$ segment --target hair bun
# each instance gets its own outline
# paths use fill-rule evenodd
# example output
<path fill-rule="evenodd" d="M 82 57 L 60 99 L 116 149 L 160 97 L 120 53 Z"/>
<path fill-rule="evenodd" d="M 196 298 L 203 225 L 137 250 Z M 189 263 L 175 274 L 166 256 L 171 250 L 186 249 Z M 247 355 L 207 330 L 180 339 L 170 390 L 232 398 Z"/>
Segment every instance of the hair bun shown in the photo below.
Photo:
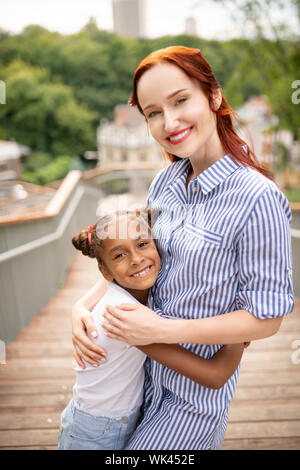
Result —
<path fill-rule="evenodd" d="M 91 258 L 95 258 L 95 254 L 94 250 L 93 245 L 89 243 L 88 238 L 88 230 L 84 230 L 75 235 L 72 239 L 72 243 L 74 247 L 78 250 L 82 252 L 83 255 L 88 256 Z"/>

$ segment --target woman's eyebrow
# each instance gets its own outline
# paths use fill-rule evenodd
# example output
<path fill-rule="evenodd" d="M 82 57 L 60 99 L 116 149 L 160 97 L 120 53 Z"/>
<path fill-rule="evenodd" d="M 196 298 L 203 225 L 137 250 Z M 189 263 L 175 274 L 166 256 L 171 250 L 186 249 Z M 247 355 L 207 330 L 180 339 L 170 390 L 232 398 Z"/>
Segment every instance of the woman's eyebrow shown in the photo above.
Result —
<path fill-rule="evenodd" d="M 186 88 L 182 89 L 180 89 L 173 92 L 167 96 L 167 100 L 171 99 L 173 97 L 179 93 L 183 91 L 185 91 L 188 89 Z M 146 106 L 143 111 L 147 110 L 147 109 L 155 106 L 154 104 L 150 104 Z"/>

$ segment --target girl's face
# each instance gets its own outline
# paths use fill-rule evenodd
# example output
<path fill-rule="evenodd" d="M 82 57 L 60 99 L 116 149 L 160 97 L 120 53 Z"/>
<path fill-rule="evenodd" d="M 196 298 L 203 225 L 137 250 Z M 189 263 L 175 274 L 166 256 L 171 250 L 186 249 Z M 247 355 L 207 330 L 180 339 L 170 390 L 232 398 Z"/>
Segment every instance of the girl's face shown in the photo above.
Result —
<path fill-rule="evenodd" d="M 216 117 L 210 106 L 208 101 L 198 82 L 187 75 L 178 67 L 172 64 L 161 62 L 151 68 L 143 74 L 138 83 L 137 89 L 138 99 L 147 121 L 153 138 L 168 152 L 182 158 L 197 158 L 203 155 L 220 153 L 220 142 L 216 127 Z M 217 109 L 221 103 L 222 98 L 221 91 L 216 90 L 214 98 Z"/>
<path fill-rule="evenodd" d="M 117 219 L 106 226 L 105 231 L 109 234 L 109 238 L 104 239 L 102 245 L 99 249 L 103 264 L 99 265 L 99 269 L 108 281 L 114 281 L 119 285 L 130 291 L 149 289 L 155 283 L 160 267 L 160 258 L 154 242 L 151 236 L 151 232 L 147 223 L 140 218 L 132 216 L 122 216 Z"/>

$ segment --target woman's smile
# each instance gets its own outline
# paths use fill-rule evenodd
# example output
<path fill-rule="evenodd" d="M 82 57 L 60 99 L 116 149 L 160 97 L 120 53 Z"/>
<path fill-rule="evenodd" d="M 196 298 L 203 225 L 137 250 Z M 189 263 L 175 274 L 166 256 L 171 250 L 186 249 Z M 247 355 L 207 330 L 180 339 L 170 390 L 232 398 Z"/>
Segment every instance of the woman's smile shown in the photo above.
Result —
<path fill-rule="evenodd" d="M 171 134 L 167 137 L 167 139 L 171 144 L 176 145 L 186 140 L 190 135 L 193 129 L 193 126 L 192 126 L 178 132 Z"/>

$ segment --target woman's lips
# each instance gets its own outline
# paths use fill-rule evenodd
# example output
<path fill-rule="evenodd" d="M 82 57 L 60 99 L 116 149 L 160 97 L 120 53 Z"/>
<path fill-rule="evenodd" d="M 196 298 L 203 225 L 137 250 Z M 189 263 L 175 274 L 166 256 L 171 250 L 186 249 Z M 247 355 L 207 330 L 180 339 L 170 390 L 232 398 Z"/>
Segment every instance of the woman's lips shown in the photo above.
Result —
<path fill-rule="evenodd" d="M 179 144 L 180 143 L 187 139 L 191 133 L 193 129 L 193 127 L 190 127 L 188 128 L 173 134 L 167 137 L 167 140 L 173 145 Z"/>

